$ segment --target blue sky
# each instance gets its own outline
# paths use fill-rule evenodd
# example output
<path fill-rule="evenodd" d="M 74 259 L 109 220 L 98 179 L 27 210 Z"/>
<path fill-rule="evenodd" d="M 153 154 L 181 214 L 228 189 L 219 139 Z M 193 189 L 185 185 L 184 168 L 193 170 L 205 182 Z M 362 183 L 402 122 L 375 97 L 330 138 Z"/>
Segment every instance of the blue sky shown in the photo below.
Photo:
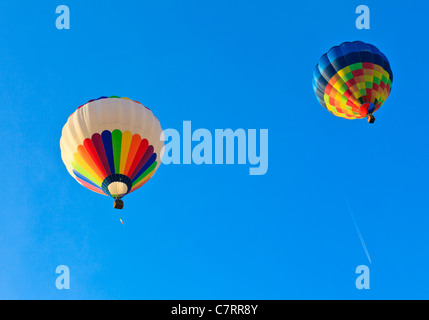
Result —
<path fill-rule="evenodd" d="M 36 4 L 25 1 L 1 1 L 0 6 L 0 107 L 2 112 L 0 165 L 3 169 L 0 239 L 0 299 L 388 299 L 429 298 L 428 211 L 429 144 L 427 122 L 425 67 L 429 47 L 422 37 L 427 31 L 428 3 L 408 1 L 292 1 L 77 1 L 61 2 L 48 0 Z M 163 127 L 180 130 L 184 120 L 190 120 L 194 129 L 269 129 L 269 169 L 265 176 L 249 176 L 247 165 L 162 165 L 149 183 L 126 198 L 122 226 L 110 199 L 86 190 L 70 177 L 61 161 L 59 141 L 66 119 L 80 104 L 103 95 L 127 96 L 151 107 Z M 349 121 L 332 116 L 318 104 L 311 85 L 313 69 L 321 55 L 334 45 L 357 39 L 374 44 L 389 58 L 394 76 L 392 94 L 376 115 L 376 123 L 370 126 L 365 120 Z M 371 8 L 371 30 L 357 30 L 355 8 L 362 3 Z M 71 10 L 71 30 L 57 30 L 55 8 L 65 3 Z M 355 268 L 365 263 L 371 270 L 371 290 L 357 290 Z M 67 265 L 70 269 L 70 290 L 56 290 L 56 266 Z M 373 261 L 369 264 L 343 197 L 344 191 Z"/>

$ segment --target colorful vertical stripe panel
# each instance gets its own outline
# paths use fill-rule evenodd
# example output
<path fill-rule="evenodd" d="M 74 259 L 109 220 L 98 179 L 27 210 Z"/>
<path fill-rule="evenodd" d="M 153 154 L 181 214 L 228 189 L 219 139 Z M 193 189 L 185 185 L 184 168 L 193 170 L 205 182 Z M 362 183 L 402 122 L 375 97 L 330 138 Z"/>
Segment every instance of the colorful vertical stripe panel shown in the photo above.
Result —
<path fill-rule="evenodd" d="M 111 196 L 106 187 L 103 189 L 103 182 L 121 181 L 121 176 L 126 176 L 131 181 L 129 193 L 137 189 L 150 179 L 154 172 L 157 165 L 157 155 L 154 151 L 154 147 L 149 144 L 148 140 L 143 138 L 139 135 L 126 131 L 115 130 L 111 131 L 106 130 L 101 133 L 94 133 L 91 138 L 85 139 L 82 144 L 78 146 L 72 165 L 73 167 L 73 172 L 80 184 L 93 191 Z"/>

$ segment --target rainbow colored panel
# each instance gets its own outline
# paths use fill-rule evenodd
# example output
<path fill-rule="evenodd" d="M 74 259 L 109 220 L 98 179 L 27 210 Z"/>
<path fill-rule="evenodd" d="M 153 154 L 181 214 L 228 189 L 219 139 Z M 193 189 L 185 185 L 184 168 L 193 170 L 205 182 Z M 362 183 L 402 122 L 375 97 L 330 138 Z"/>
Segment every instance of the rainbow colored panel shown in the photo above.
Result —
<path fill-rule="evenodd" d="M 84 186 L 93 191 L 111 196 L 106 188 L 102 187 L 104 181 L 121 181 L 121 176 L 126 176 L 129 181 L 131 186 L 127 193 L 134 191 L 147 182 L 154 173 L 157 165 L 157 155 L 154 151 L 154 147 L 149 144 L 148 140 L 141 137 L 128 131 L 115 130 L 111 131 L 106 130 L 101 133 L 94 133 L 91 138 L 85 139 L 82 144 L 78 146 L 76 153 L 74 153 L 73 170 L 77 180 Z"/>

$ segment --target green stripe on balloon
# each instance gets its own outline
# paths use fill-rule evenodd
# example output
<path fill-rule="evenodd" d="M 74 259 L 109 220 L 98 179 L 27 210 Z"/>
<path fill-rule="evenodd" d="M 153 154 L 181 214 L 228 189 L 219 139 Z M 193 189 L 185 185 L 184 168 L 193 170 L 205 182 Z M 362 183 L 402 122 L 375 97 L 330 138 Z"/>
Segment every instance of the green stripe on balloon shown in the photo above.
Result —
<path fill-rule="evenodd" d="M 122 132 L 117 129 L 112 132 L 112 146 L 114 159 L 115 173 L 119 174 L 120 170 L 121 151 L 122 137 Z"/>
<path fill-rule="evenodd" d="M 358 62 L 360 63 L 356 63 L 349 66 L 352 71 L 359 70 L 359 69 L 363 69 L 363 67 L 362 63 Z"/>
<path fill-rule="evenodd" d="M 75 161 L 72 162 L 72 167 L 79 173 L 86 178 L 95 184 L 99 186 L 101 186 L 100 185 L 94 177 L 84 169 Z"/>
<path fill-rule="evenodd" d="M 156 160 L 147 170 L 143 173 L 142 174 L 138 179 L 136 179 L 132 185 L 133 186 L 137 184 L 143 179 L 150 173 L 153 171 L 157 164 Z"/>

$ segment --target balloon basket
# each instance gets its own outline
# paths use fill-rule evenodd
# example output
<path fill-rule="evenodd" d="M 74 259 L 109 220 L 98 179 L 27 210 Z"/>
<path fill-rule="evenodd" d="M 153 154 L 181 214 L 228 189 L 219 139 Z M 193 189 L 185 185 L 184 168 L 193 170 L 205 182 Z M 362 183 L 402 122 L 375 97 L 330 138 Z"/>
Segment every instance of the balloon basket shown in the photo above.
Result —
<path fill-rule="evenodd" d="M 114 204 L 114 208 L 117 209 L 123 209 L 124 205 L 123 201 L 119 199 L 115 199 Z"/>

